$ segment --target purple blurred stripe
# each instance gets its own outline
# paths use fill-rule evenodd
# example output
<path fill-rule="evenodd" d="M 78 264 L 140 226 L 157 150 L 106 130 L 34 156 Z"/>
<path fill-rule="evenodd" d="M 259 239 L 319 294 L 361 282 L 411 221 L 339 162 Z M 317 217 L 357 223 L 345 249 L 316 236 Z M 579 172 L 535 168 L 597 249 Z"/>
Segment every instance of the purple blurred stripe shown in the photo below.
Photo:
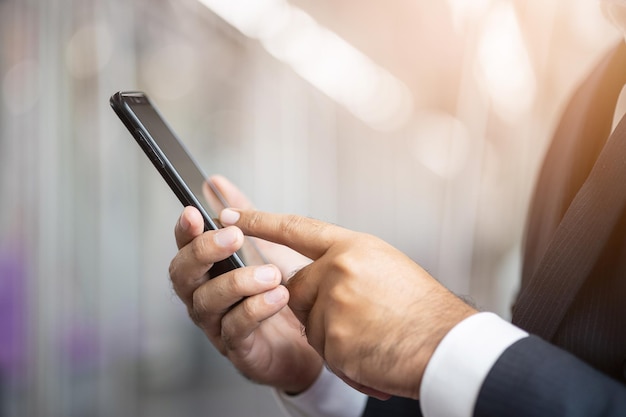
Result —
<path fill-rule="evenodd" d="M 25 257 L 21 249 L 22 245 L 17 242 L 12 242 L 8 244 L 0 244 L 0 374 L 8 375 L 22 373 L 24 370 L 26 350 L 26 276 Z"/>

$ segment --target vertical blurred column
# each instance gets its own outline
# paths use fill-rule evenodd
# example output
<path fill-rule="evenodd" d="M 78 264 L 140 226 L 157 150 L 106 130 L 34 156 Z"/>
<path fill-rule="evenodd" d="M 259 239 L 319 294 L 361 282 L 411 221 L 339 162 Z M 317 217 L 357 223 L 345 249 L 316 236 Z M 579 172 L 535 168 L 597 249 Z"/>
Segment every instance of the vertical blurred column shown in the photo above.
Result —
<path fill-rule="evenodd" d="M 63 128 L 68 126 L 67 97 L 67 81 L 63 76 L 62 67 L 64 28 L 61 13 L 69 8 L 66 0 L 38 1 L 36 8 L 38 21 L 35 30 L 37 39 L 38 82 L 42 89 L 35 115 L 30 121 L 36 126 L 36 150 L 32 154 L 35 158 L 35 167 L 30 173 L 35 180 L 36 194 L 28 208 L 35 226 L 34 238 L 34 274 L 29 291 L 31 323 L 34 327 L 31 332 L 32 363 L 33 367 L 31 386 L 33 391 L 28 401 L 31 416 L 42 416 L 50 412 L 63 414 L 63 391 L 67 374 L 62 373 L 64 362 L 60 347 L 63 324 L 61 311 L 71 295 L 65 292 L 64 278 L 66 273 L 62 259 L 69 246 L 67 229 L 63 229 L 61 203 L 66 196 L 61 188 L 60 172 L 63 146 Z"/>
<path fill-rule="evenodd" d="M 136 280 L 138 246 L 134 226 L 137 216 L 129 207 L 135 207 L 137 182 L 128 154 L 115 158 L 118 153 L 113 138 L 122 131 L 108 106 L 108 96 L 119 86 L 134 85 L 133 3 L 59 0 L 1 3 L 2 41 L 1 69 L 3 101 L 0 135 L 2 175 L 1 252 L 2 285 L 8 285 L 12 296 L 8 307 L 2 297 L 2 308 L 12 308 L 26 335 L 11 335 L 11 351 L 18 352 L 7 360 L 13 369 L 24 362 L 25 374 L 14 377 L 9 384 L 6 406 L 9 415 L 107 415 L 134 414 L 135 367 L 127 365 L 136 360 L 133 349 L 138 337 L 136 307 L 138 299 Z M 114 49 L 111 25 L 115 24 L 120 48 Z M 115 49 L 118 53 L 117 65 L 109 65 Z M 128 238 L 121 243 L 121 229 Z"/>
<path fill-rule="evenodd" d="M 94 126 L 85 126 L 86 131 L 94 134 L 93 138 L 80 138 L 94 143 L 97 154 L 97 182 L 93 184 L 97 191 L 97 238 L 94 242 L 99 248 L 94 274 L 89 280 L 96 292 L 99 351 L 97 391 L 97 408 L 99 416 L 139 415 L 139 405 L 137 392 L 140 333 L 140 304 L 142 300 L 139 284 L 142 247 L 139 234 L 140 210 L 150 211 L 140 203 L 140 187 L 137 169 L 137 154 L 128 151 L 129 134 L 110 108 L 109 97 L 118 90 L 136 89 L 136 31 L 141 29 L 141 21 L 136 18 L 137 1 L 95 0 L 92 25 L 93 47 L 97 50 L 92 89 Z"/>
<path fill-rule="evenodd" d="M 36 125 L 32 120 L 39 94 L 36 59 L 35 18 L 30 3 L 13 1 L 0 2 L 0 342 L 0 415 L 28 415 L 31 409 L 28 405 L 28 383 L 32 369 L 28 364 L 31 353 L 28 342 L 32 337 L 32 329 L 29 325 L 29 305 L 35 304 L 26 298 L 30 288 L 35 258 L 31 248 L 35 241 L 36 227 L 36 192 L 35 183 L 30 180 L 33 170 L 36 166 L 36 146 L 35 139 Z"/>
<path fill-rule="evenodd" d="M 497 265 L 513 250 L 518 247 L 527 199 L 526 184 L 528 175 L 513 175 L 523 164 L 523 152 L 508 153 L 513 148 L 522 149 L 530 143 L 526 138 L 528 131 L 525 127 L 533 123 L 531 110 L 536 101 L 536 75 L 530 62 L 526 43 L 522 35 L 517 14 L 511 1 L 497 2 L 487 1 L 467 3 L 450 0 L 451 10 L 457 24 L 457 28 L 465 33 L 464 64 L 458 96 L 456 116 L 467 128 L 472 141 L 464 174 L 447 184 L 442 223 L 440 258 L 441 279 L 455 291 L 464 294 L 486 294 L 502 278 L 512 281 L 517 281 L 517 274 L 501 277 L 495 276 Z M 499 305 L 508 306 L 512 293 L 507 285 L 508 294 L 498 294 L 504 302 Z M 457 253 L 459 262 L 449 263 L 446 259 L 449 253 Z"/>
<path fill-rule="evenodd" d="M 457 99 L 455 117 L 467 131 L 471 145 L 467 148 L 464 168 L 452 176 L 444 177 L 444 189 L 441 201 L 440 233 L 437 268 L 438 278 L 453 291 L 460 294 L 469 294 L 470 282 L 469 275 L 472 265 L 472 256 L 474 248 L 474 232 L 480 195 L 481 172 L 484 161 L 486 142 L 486 132 L 490 114 L 489 104 L 483 99 L 474 79 L 474 73 L 479 23 L 476 19 L 488 6 L 489 1 L 478 2 L 467 8 L 463 7 L 458 10 L 453 6 L 459 2 L 450 1 L 451 11 L 459 32 L 464 34 L 463 64 Z"/>

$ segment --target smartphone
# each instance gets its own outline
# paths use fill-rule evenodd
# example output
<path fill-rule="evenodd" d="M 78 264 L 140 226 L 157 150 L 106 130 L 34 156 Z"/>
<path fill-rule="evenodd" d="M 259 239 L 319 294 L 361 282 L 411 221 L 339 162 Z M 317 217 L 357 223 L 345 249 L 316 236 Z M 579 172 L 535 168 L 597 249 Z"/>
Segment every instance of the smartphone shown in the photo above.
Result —
<path fill-rule="evenodd" d="M 205 174 L 190 154 L 185 146 L 169 126 L 149 99 L 144 92 L 119 92 L 110 97 L 110 103 L 113 109 L 139 145 L 177 197 L 184 206 L 195 206 L 200 212 L 204 219 L 205 230 L 216 230 L 221 227 L 217 214 L 221 208 L 228 207 L 227 203 L 221 194 L 207 179 Z M 215 263 L 209 271 L 209 277 L 213 278 L 231 270 L 244 266 L 243 256 L 239 251 L 226 259 Z"/>

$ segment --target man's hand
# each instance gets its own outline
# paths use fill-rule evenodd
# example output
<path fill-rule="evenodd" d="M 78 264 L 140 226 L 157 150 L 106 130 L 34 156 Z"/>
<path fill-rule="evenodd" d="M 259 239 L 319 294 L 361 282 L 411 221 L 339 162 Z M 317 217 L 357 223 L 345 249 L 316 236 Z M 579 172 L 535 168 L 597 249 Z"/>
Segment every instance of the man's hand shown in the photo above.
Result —
<path fill-rule="evenodd" d="M 290 294 L 289 306 L 305 327 L 308 341 L 325 360 L 331 370 L 351 385 L 367 394 L 383 398 L 393 395 L 418 398 L 423 373 L 437 345 L 452 327 L 476 311 L 447 290 L 418 265 L 403 254 L 380 239 L 319 221 L 297 216 L 269 214 L 251 210 L 227 210 L 221 212 L 220 221 L 226 225 L 237 225 L 244 234 L 285 245 L 312 259 L 313 263 L 301 269 L 286 284 Z"/>
<path fill-rule="evenodd" d="M 175 227 L 176 240 L 179 250 L 170 265 L 170 276 L 176 293 L 185 304 L 192 319 L 204 332 L 216 348 L 231 361 L 238 370 L 253 381 L 272 386 L 287 392 L 298 393 L 308 388 L 321 372 L 322 360 L 309 344 L 302 332 L 300 324 L 287 305 L 289 293 L 281 283 L 283 279 L 280 269 L 291 270 L 309 262 L 303 257 L 284 247 L 261 241 L 263 250 L 281 266 L 265 265 L 240 268 L 209 280 L 207 272 L 215 262 L 226 258 L 242 247 L 245 239 L 240 229 L 232 226 L 216 231 L 203 232 L 204 222 L 196 208 L 186 207 Z M 234 186 L 222 177 L 213 177 L 212 182 L 231 203 L 248 209 L 252 205 Z"/>

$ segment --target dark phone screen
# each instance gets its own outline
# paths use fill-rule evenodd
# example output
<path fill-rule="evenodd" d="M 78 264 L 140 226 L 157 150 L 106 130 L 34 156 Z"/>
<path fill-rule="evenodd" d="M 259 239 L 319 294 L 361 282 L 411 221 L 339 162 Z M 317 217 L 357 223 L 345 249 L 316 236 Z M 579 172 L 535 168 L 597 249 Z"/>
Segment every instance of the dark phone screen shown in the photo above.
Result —
<path fill-rule="evenodd" d="M 131 99 L 126 102 L 159 148 L 166 157 L 172 166 L 214 222 L 217 217 L 216 213 L 225 207 L 225 203 L 221 197 L 216 194 L 211 185 L 207 183 L 206 176 L 163 120 L 151 104 L 146 102 L 136 103 Z"/>
<path fill-rule="evenodd" d="M 130 129 L 136 130 L 140 137 L 134 134 L 137 140 L 147 142 L 147 147 L 143 146 L 147 154 L 154 153 L 150 159 L 157 158 L 161 160 L 165 169 L 160 169 L 162 175 L 170 177 L 169 184 L 174 190 L 184 205 L 192 204 L 204 210 L 206 227 L 212 229 L 220 227 L 217 214 L 228 205 L 225 199 L 212 183 L 207 181 L 207 176 L 193 159 L 184 146 L 146 97 L 137 93 L 129 93 L 132 95 L 122 96 L 123 105 L 126 106 L 125 117 L 133 117 L 135 121 L 128 125 Z M 216 276 L 238 266 L 243 266 L 242 259 L 249 265 L 267 263 L 267 259 L 261 254 L 252 238 L 246 238 L 242 247 L 232 258 L 232 264 L 218 262 L 209 272 Z M 144 134 L 141 129 L 137 129 L 137 125 L 143 126 L 149 137 Z M 191 193 L 196 201 L 188 201 Z"/>

